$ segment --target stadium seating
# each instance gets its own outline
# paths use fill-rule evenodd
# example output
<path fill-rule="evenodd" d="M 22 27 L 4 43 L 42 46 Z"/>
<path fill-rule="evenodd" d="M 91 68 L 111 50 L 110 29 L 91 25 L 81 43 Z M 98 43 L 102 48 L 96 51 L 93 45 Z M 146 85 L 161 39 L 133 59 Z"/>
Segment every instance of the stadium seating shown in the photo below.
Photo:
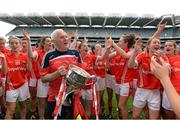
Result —
<path fill-rule="evenodd" d="M 130 33 L 134 33 L 139 36 L 143 38 L 143 41 L 145 44 L 149 37 L 153 36 L 152 35 L 156 30 L 156 28 L 115 28 L 97 27 L 93 27 L 89 28 L 85 27 L 78 28 L 74 27 L 68 27 L 64 28 L 61 29 L 63 29 L 67 32 L 77 32 L 78 36 L 79 34 L 80 39 L 82 39 L 86 36 L 89 40 L 90 44 L 96 43 L 97 42 L 102 43 L 104 42 L 104 38 L 110 36 L 115 40 L 117 41 L 121 35 Z M 34 44 L 38 38 L 41 37 L 46 36 L 50 36 L 51 32 L 57 28 L 61 28 L 59 27 L 17 27 L 9 33 L 8 36 L 15 35 L 21 37 L 22 37 L 22 34 L 23 30 L 28 31 L 32 37 L 33 41 Z M 162 32 L 161 36 L 160 36 L 163 42 L 167 39 L 172 39 L 172 38 L 180 36 L 180 28 L 167 28 Z M 179 44 L 180 42 L 180 41 L 176 39 Z"/>

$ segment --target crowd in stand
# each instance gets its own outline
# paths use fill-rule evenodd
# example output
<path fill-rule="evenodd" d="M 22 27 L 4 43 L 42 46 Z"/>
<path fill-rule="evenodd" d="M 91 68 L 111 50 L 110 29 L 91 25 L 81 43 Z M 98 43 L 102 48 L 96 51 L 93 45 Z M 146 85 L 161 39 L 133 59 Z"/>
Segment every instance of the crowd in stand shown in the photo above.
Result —
<path fill-rule="evenodd" d="M 85 36 L 84 40 L 78 40 L 78 35 L 74 33 L 67 33 L 61 29 L 57 29 L 51 33 L 51 36 L 46 36 L 37 41 L 36 46 L 31 46 L 31 41 L 30 34 L 25 31 L 22 32 L 23 36 L 21 39 L 15 36 L 10 36 L 8 40 L 10 50 L 5 47 L 6 39 L 0 36 L 0 97 L 1 117 L 8 119 L 12 119 L 16 109 L 17 101 L 19 101 L 21 114 L 20 119 L 26 119 L 27 108 L 26 106 L 28 98 L 30 102 L 30 109 L 31 115 L 30 119 L 54 119 L 54 111 L 57 106 L 56 96 L 57 97 L 61 86 L 69 69 L 69 65 L 75 65 L 80 67 L 90 74 L 96 76 L 95 89 L 96 90 L 98 113 L 94 112 L 94 104 L 95 100 L 93 94 L 93 84 L 86 85 L 81 89 L 76 90 L 76 92 L 72 93 L 66 98 L 68 103 L 62 103 L 61 113 L 56 117 L 59 119 L 75 119 L 80 116 L 83 119 L 90 119 L 97 115 L 101 118 L 104 118 L 105 112 L 105 103 L 103 97 L 105 90 L 107 90 L 108 96 L 108 113 L 105 117 L 111 120 L 112 116 L 112 98 L 114 92 L 116 96 L 118 115 L 119 119 L 128 119 L 127 101 L 131 95 L 133 99 L 132 116 L 135 119 L 139 119 L 143 111 L 146 119 L 158 119 L 162 118 L 167 119 L 171 119 L 180 118 L 180 103 L 178 103 L 180 96 L 180 49 L 175 40 L 167 40 L 162 51 L 161 47 L 160 34 L 166 28 L 166 24 L 162 24 L 157 27 L 157 31 L 148 40 L 145 48 L 144 49 L 141 37 L 136 35 L 133 33 L 122 35 L 117 43 L 112 40 L 110 35 L 105 38 L 104 49 L 98 42 L 89 48 L 88 40 Z M 91 83 L 93 79 L 88 79 L 86 83 Z"/>

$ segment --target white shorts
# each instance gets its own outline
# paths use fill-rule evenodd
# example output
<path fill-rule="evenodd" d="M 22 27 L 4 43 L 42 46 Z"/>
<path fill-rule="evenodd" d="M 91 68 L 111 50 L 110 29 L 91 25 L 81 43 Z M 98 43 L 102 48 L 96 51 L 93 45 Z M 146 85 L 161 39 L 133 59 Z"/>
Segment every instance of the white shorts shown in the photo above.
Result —
<path fill-rule="evenodd" d="M 37 85 L 37 79 L 35 78 L 30 78 L 29 82 L 29 86 L 32 87 L 36 87 Z"/>
<path fill-rule="evenodd" d="M 105 78 L 99 77 L 97 77 L 96 88 L 97 88 L 96 91 L 101 91 L 105 90 L 106 87 L 105 82 Z"/>
<path fill-rule="evenodd" d="M 85 100 L 92 100 L 92 89 L 85 89 L 87 90 L 83 89 L 81 90 L 82 96 L 82 98 Z"/>
<path fill-rule="evenodd" d="M 129 96 L 130 88 L 130 87 L 129 83 L 124 83 L 122 84 L 116 84 L 116 88 L 115 93 L 116 91 L 118 95 L 125 96 Z"/>
<path fill-rule="evenodd" d="M 169 101 L 165 92 L 164 90 L 163 92 L 162 105 L 163 108 L 167 110 L 173 111 L 173 110 Z"/>
<path fill-rule="evenodd" d="M 20 87 L 16 89 L 6 91 L 6 101 L 9 102 L 16 102 L 18 98 L 19 101 L 24 101 L 28 99 L 29 98 L 30 98 L 29 88 L 28 87 L 28 83 L 26 82 L 27 83 L 23 83 L 25 84 Z"/>
<path fill-rule="evenodd" d="M 42 98 L 46 98 L 48 96 L 49 88 L 49 82 L 43 83 L 41 79 L 38 80 L 37 89 L 37 97 Z"/>
<path fill-rule="evenodd" d="M 113 90 L 115 90 L 115 84 L 116 84 L 115 80 L 115 76 L 114 75 L 106 74 L 106 87 L 111 88 Z"/>
<path fill-rule="evenodd" d="M 161 100 L 160 95 L 160 91 L 158 89 L 152 90 L 141 88 L 137 88 L 136 92 L 135 93 L 134 102 L 133 100 L 133 105 L 138 108 L 144 108 L 146 104 L 148 104 L 148 108 L 152 110 L 160 110 L 160 104 Z"/>
<path fill-rule="evenodd" d="M 1 85 L 0 90 L 0 98 L 3 94 L 3 87 Z"/>

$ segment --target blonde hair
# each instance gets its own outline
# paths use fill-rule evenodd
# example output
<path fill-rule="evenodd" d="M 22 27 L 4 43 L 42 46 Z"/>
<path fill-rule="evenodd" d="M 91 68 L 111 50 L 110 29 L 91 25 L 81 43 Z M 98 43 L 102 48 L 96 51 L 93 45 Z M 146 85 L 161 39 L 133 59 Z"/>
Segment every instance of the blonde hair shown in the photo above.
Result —
<path fill-rule="evenodd" d="M 5 38 L 0 36 L 0 40 L 6 41 L 6 39 Z"/>
<path fill-rule="evenodd" d="M 44 49 L 44 45 L 47 38 L 51 38 L 48 36 L 44 36 L 46 37 L 42 37 L 40 41 L 40 45 L 41 49 Z"/>
<path fill-rule="evenodd" d="M 159 39 L 154 37 L 150 37 L 147 42 L 146 45 L 145 49 L 147 53 L 148 51 L 149 53 L 149 48 L 148 47 L 152 41 L 154 39 L 158 39 L 159 41 Z"/>
<path fill-rule="evenodd" d="M 9 43 L 10 43 L 12 39 L 16 39 L 19 40 L 20 44 L 21 43 L 21 39 L 16 36 L 12 35 L 14 36 L 11 36 L 7 39 L 9 39 Z"/>
<path fill-rule="evenodd" d="M 169 42 L 173 43 L 175 49 L 177 46 L 176 41 L 172 40 L 168 40 L 164 43 Z"/>
<path fill-rule="evenodd" d="M 174 54 L 177 54 L 178 50 L 177 51 L 178 45 L 177 47 L 176 41 L 172 40 L 168 40 L 164 43 L 171 42 L 169 43 L 173 43 L 174 49 Z"/>

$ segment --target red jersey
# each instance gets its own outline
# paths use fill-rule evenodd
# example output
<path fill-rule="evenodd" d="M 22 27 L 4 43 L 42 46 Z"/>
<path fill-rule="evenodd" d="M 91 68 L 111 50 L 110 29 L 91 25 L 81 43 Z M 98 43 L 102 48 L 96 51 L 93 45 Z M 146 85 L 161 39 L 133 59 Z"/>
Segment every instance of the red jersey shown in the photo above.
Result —
<path fill-rule="evenodd" d="M 71 64 L 78 65 L 78 62 L 81 63 L 81 61 L 80 57 L 79 52 L 75 50 L 69 49 L 66 51 L 59 51 L 56 49 L 53 50 L 47 53 L 46 54 L 43 58 L 42 65 L 42 69 L 40 73 L 43 76 L 49 73 L 53 73 L 53 72 L 57 71 L 60 66 L 65 66 L 67 70 L 68 69 L 68 65 Z M 61 75 L 60 77 L 54 80 L 49 82 L 49 86 L 48 101 L 55 101 L 55 98 L 58 94 L 61 82 L 63 78 Z"/>
<path fill-rule="evenodd" d="M 32 62 L 32 66 L 33 70 L 31 73 L 31 75 L 34 79 L 34 77 L 37 79 L 41 78 L 40 77 L 40 73 L 41 65 L 43 58 L 45 54 L 46 53 L 42 50 L 37 50 L 39 51 L 35 51 L 37 52 L 37 56 L 38 56 L 37 60 L 33 60 Z"/>
<path fill-rule="evenodd" d="M 3 54 L 7 54 L 11 51 L 5 48 L 4 48 L 0 50 Z"/>
<path fill-rule="evenodd" d="M 121 57 L 120 56 L 120 55 L 117 54 L 117 56 L 118 56 L 119 56 L 119 57 L 118 57 L 116 57 L 116 69 L 115 74 L 116 82 L 119 84 L 126 83 L 132 81 L 132 80 L 134 77 L 134 69 L 128 69 L 128 65 L 127 67 L 128 63 L 128 60 L 130 59 Z M 124 50 L 127 52 L 129 52 L 129 49 Z M 117 51 L 116 53 L 118 53 Z"/>
<path fill-rule="evenodd" d="M 134 79 L 135 79 L 139 80 L 140 78 L 138 69 L 134 69 Z"/>
<path fill-rule="evenodd" d="M 45 53 L 47 53 L 43 50 L 39 50 L 37 51 L 38 55 L 38 59 L 36 61 L 36 66 L 33 66 L 36 68 L 33 68 L 37 70 L 35 73 L 36 78 L 40 78 L 41 74 L 40 76 L 40 72 L 42 68 L 41 65 L 42 67 L 42 63 Z"/>
<path fill-rule="evenodd" d="M 140 78 L 137 83 L 137 86 L 141 88 L 150 89 L 160 89 L 160 80 L 155 77 L 152 73 L 150 69 L 151 58 L 150 57 L 148 53 L 146 52 L 142 52 L 144 53 L 140 53 L 136 58 L 136 62 L 138 63 L 138 66 Z M 166 61 L 168 61 L 168 59 L 164 54 L 163 59 Z"/>
<path fill-rule="evenodd" d="M 106 73 L 105 70 L 105 60 L 101 61 L 95 62 L 95 66 L 94 69 L 97 77 L 98 76 L 104 78 Z"/>
<path fill-rule="evenodd" d="M 39 50 L 38 53 L 38 62 L 41 66 L 45 53 L 47 53 L 43 50 Z"/>
<path fill-rule="evenodd" d="M 4 48 L 0 50 L 0 52 L 1 52 L 5 55 L 7 55 L 10 51 L 8 49 Z M 0 85 L 1 83 L 1 78 L 6 76 L 2 76 L 2 71 L 0 69 Z M 2 67 L 2 65 L 1 62 L 2 64 L 2 59 L 0 59 L 0 67 Z"/>
<path fill-rule="evenodd" d="M 27 66 L 28 62 L 27 64 L 28 60 L 27 55 L 23 53 L 19 53 L 19 54 L 20 55 L 16 56 L 12 53 L 10 51 L 10 53 L 6 55 L 7 66 L 8 70 L 7 75 L 6 90 L 12 89 L 12 88 L 16 89 L 23 85 L 27 79 L 26 77 L 27 71 Z"/>
<path fill-rule="evenodd" d="M 39 52 L 34 50 L 33 48 L 33 55 L 36 51 L 36 53 L 38 57 L 38 59 L 33 59 L 32 62 L 32 67 L 33 71 L 31 71 L 31 78 L 36 78 L 38 80 L 40 78 L 39 67 L 40 69 L 39 65 L 40 66 L 38 61 L 39 57 Z"/>
<path fill-rule="evenodd" d="M 172 69 L 171 74 L 171 79 L 172 83 L 176 90 L 179 94 L 180 96 L 180 55 L 175 55 L 177 56 L 174 56 L 170 58 L 169 59 L 170 64 Z"/>
<path fill-rule="evenodd" d="M 96 59 L 96 56 L 92 54 L 88 54 L 84 57 L 82 57 L 82 68 L 87 71 L 90 75 L 95 75 L 94 67 Z"/>
<path fill-rule="evenodd" d="M 116 61 L 118 58 L 116 58 L 119 57 L 120 60 L 120 56 L 116 56 L 116 57 L 115 57 L 109 60 L 109 72 L 113 75 L 115 75 L 116 67 Z"/>
<path fill-rule="evenodd" d="M 40 78 L 39 67 L 39 62 L 36 60 L 32 60 L 32 67 L 33 71 L 31 71 L 31 78 L 36 78 L 38 80 Z"/>
<path fill-rule="evenodd" d="M 30 77 L 31 78 L 39 79 L 40 78 L 39 69 L 38 60 L 33 59 L 32 62 L 32 71 L 29 71 L 28 74 L 28 78 L 30 81 Z M 37 52 L 37 54 L 39 53 L 33 49 L 32 48 L 33 54 L 36 52 Z M 27 52 L 23 51 L 22 49 L 21 52 L 24 52 L 22 53 L 27 54 Z M 38 56 L 38 57 L 39 57 L 40 56 Z"/>
<path fill-rule="evenodd" d="M 0 70 L 0 83 L 0 87 L 2 87 L 2 79 L 1 79 L 3 76 L 2 75 L 2 71 Z M 1 70 L 2 68 L 2 58 L 0 58 L 0 68 Z"/>
<path fill-rule="evenodd" d="M 96 56 L 92 54 L 88 54 L 82 58 L 82 68 L 87 71 L 90 75 L 95 75 L 94 67 L 96 59 Z M 83 89 L 89 89 L 92 87 L 90 86 L 84 86 Z M 91 80 L 87 80 L 87 83 L 91 83 Z"/>

